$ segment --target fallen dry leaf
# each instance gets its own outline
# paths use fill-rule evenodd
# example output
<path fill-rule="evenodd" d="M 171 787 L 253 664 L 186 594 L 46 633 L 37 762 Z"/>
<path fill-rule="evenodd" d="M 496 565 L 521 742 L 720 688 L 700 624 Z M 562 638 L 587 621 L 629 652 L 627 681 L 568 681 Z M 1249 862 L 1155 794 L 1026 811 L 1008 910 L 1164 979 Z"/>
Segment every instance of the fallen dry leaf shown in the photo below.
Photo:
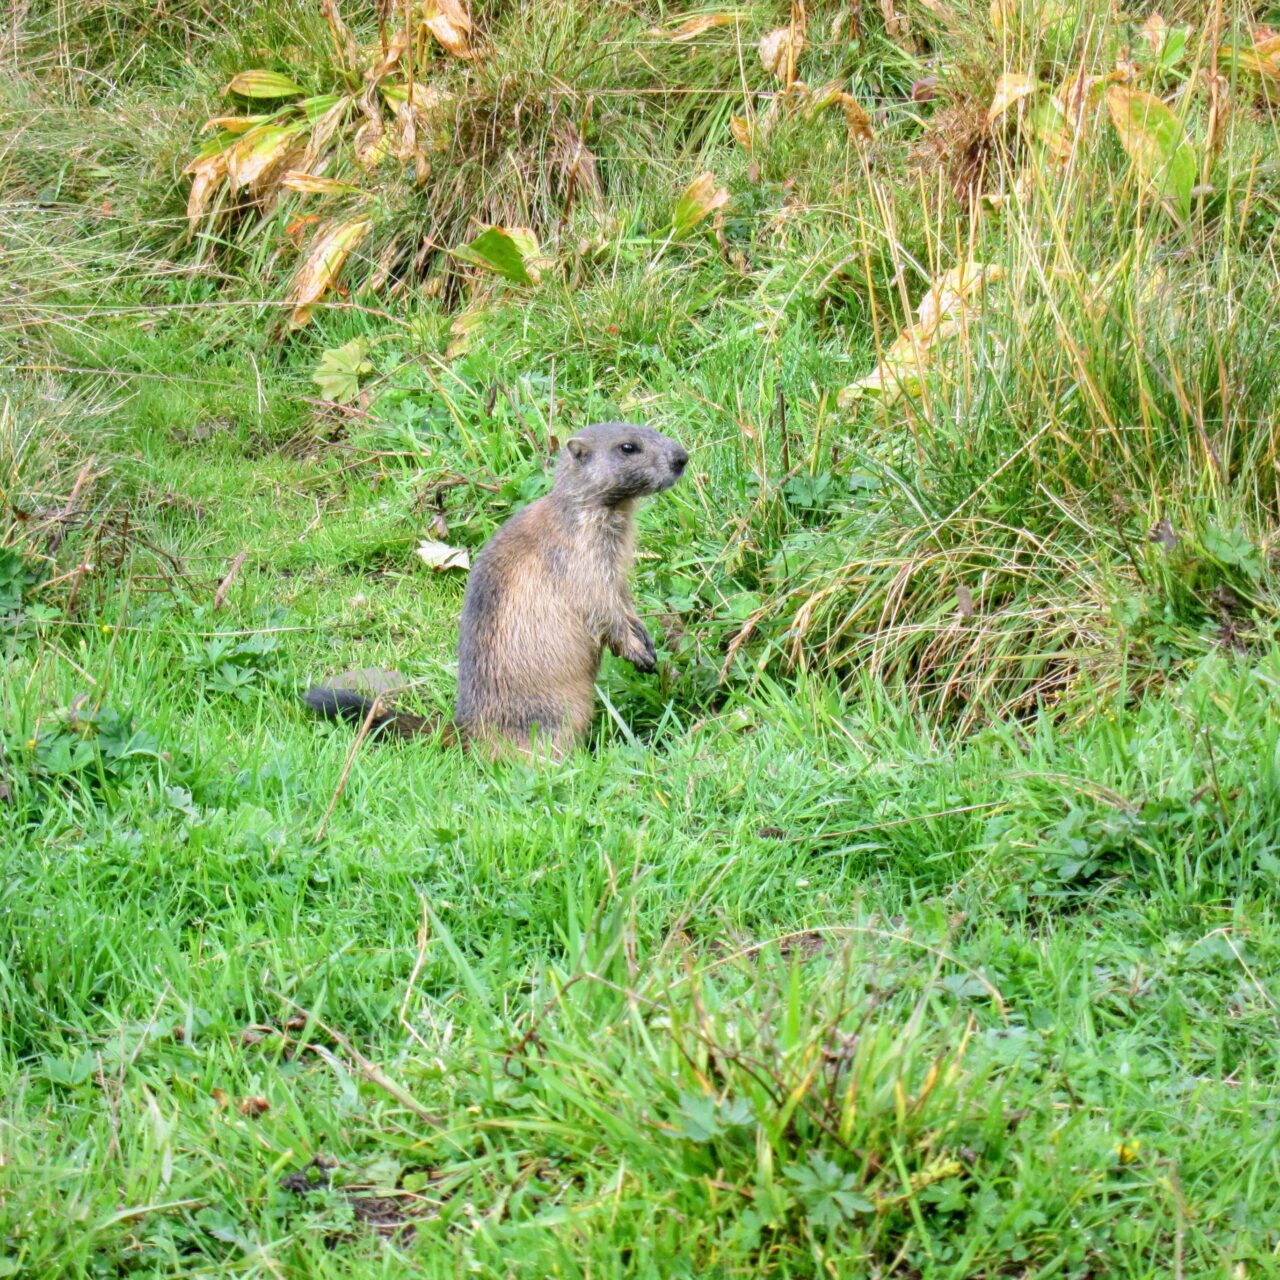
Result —
<path fill-rule="evenodd" d="M 401 26 L 389 37 L 383 57 L 367 72 L 367 80 L 375 83 L 380 81 L 392 71 L 400 61 L 409 45 L 409 33 L 407 27 Z"/>
<path fill-rule="evenodd" d="M 450 329 L 452 340 L 446 350 L 446 359 L 452 360 L 470 350 L 471 334 L 480 325 L 484 318 L 484 312 L 480 310 L 469 310 L 459 314 L 451 324 Z"/>
<path fill-rule="evenodd" d="M 886 34 L 892 38 L 896 38 L 905 31 L 906 22 L 902 15 L 897 12 L 894 0 L 880 0 L 880 8 L 885 24 Z"/>
<path fill-rule="evenodd" d="M 285 233 L 296 248 L 301 248 L 303 236 L 307 226 L 314 224 L 319 220 L 320 214 L 309 214 L 305 215 L 299 214 L 290 219 L 285 228 Z"/>
<path fill-rule="evenodd" d="M 390 140 L 386 137 L 384 125 L 380 114 L 375 110 L 368 115 L 366 119 L 358 128 L 353 140 L 353 145 L 358 164 L 367 169 L 375 168 L 391 151 Z"/>
<path fill-rule="evenodd" d="M 469 554 L 466 549 L 453 547 L 433 539 L 424 539 L 416 549 L 417 556 L 426 564 L 437 571 L 456 569 L 469 570 L 470 566 Z"/>
<path fill-rule="evenodd" d="M 301 172 L 312 172 L 353 103 L 353 98 L 348 95 L 343 95 L 315 121 L 311 128 L 307 144 L 296 167 Z"/>
<path fill-rule="evenodd" d="M 368 280 L 366 287 L 371 293 L 380 293 L 385 287 L 400 258 L 403 247 L 402 241 L 397 237 L 393 237 L 383 247 L 378 257 L 374 270 Z"/>
<path fill-rule="evenodd" d="M 254 128 L 271 120 L 272 116 L 268 113 L 259 115 L 211 117 L 202 127 L 202 131 L 217 130 L 237 134 L 242 134 Z"/>
<path fill-rule="evenodd" d="M 758 48 L 762 64 L 769 73 L 789 87 L 795 76 L 795 68 L 805 47 L 804 30 L 797 26 L 787 26 L 775 29 L 761 38 Z"/>
<path fill-rule="evenodd" d="M 1160 13 L 1151 13 L 1138 31 L 1139 38 L 1143 40 L 1154 53 L 1158 55 L 1162 50 L 1168 35 L 1168 24 Z"/>

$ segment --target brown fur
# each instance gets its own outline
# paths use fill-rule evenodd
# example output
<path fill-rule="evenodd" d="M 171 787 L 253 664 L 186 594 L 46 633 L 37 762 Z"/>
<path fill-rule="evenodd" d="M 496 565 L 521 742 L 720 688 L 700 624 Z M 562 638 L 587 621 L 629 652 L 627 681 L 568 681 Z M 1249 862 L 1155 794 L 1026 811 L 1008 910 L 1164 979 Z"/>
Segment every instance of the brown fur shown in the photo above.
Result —
<path fill-rule="evenodd" d="M 680 445 L 650 428 L 621 422 L 590 426 L 570 440 L 560 455 L 553 491 L 516 514 L 494 534 L 478 556 L 469 577 L 460 624 L 458 684 L 453 723 L 463 740 L 493 757 L 513 749 L 561 758 L 584 738 L 593 719 L 596 680 L 605 646 L 643 672 L 655 670 L 654 645 L 635 610 L 627 580 L 634 553 L 634 511 L 639 498 L 669 488 L 682 474 L 688 455 Z M 307 702 L 322 715 L 362 720 L 373 704 L 366 695 L 333 682 L 307 692 Z M 376 729 L 399 737 L 434 732 L 438 725 L 394 710 L 374 712 Z M 388 702 L 395 694 L 377 689 Z"/>

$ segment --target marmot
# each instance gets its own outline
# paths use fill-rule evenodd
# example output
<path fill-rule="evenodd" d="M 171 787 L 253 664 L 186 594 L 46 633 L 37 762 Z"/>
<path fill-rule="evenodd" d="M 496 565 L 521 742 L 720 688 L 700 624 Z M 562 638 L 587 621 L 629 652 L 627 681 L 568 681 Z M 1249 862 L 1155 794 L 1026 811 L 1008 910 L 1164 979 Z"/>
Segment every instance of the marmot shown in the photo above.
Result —
<path fill-rule="evenodd" d="M 493 756 L 511 747 L 526 753 L 533 747 L 559 759 L 582 740 L 592 721 L 596 680 L 605 646 L 644 673 L 656 670 L 654 643 L 636 614 L 627 579 L 634 552 L 636 500 L 672 487 L 684 472 L 689 453 L 678 443 L 646 425 L 611 422 L 591 425 L 568 440 L 558 459 L 553 489 L 502 524 L 479 553 L 467 582 L 460 625 L 457 693 L 451 726 L 381 707 L 373 720 L 378 732 L 410 737 L 441 728 Z M 323 716 L 362 723 L 378 695 L 391 702 L 399 674 L 364 671 L 313 688 L 304 695 L 309 706 Z"/>

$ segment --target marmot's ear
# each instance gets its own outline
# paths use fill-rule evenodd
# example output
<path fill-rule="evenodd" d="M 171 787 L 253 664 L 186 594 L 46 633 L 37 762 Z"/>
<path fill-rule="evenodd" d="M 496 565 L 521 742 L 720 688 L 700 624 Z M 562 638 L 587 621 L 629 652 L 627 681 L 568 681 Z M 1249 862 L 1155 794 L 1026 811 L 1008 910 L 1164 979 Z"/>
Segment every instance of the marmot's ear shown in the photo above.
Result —
<path fill-rule="evenodd" d="M 576 436 L 567 441 L 565 446 L 574 459 L 579 461 L 588 456 L 590 450 L 586 443 Z"/>

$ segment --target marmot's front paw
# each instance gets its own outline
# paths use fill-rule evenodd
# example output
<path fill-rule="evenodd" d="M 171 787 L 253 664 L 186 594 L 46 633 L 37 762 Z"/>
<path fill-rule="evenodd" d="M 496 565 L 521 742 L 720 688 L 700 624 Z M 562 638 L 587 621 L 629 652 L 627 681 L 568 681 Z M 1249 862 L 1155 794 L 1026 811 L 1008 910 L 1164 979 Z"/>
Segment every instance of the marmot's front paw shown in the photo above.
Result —
<path fill-rule="evenodd" d="M 638 619 L 632 619 L 629 624 L 630 630 L 629 640 L 623 655 L 640 672 L 649 674 L 657 670 L 656 653 L 654 643 L 644 626 Z"/>

